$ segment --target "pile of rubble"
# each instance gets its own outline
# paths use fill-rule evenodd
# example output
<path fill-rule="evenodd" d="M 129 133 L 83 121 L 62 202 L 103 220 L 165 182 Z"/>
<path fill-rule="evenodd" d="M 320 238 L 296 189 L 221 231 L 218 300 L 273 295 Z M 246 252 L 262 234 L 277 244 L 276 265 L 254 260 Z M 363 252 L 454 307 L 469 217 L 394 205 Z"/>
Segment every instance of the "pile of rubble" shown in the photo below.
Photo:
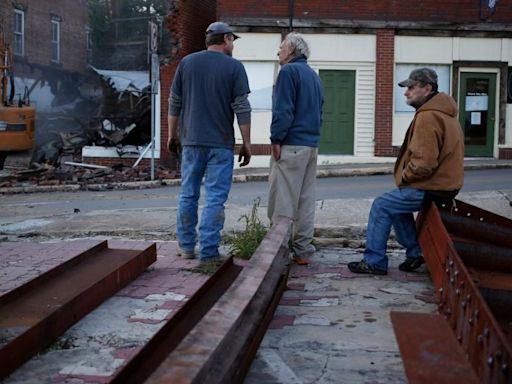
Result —
<path fill-rule="evenodd" d="M 148 72 L 141 71 L 122 71 L 102 70 L 91 67 L 94 71 L 93 82 L 99 80 L 99 87 L 86 87 L 77 99 L 69 100 L 58 108 L 53 108 L 51 112 L 37 111 L 37 145 L 31 153 L 24 154 L 23 164 L 16 164 L 16 153 L 12 153 L 0 160 L 0 188 L 10 188 L 42 186 L 76 185 L 91 190 L 93 184 L 102 188 L 122 188 L 122 183 L 151 181 L 152 175 L 151 168 L 138 164 L 142 161 L 152 139 L 151 106 L 151 96 Z M 111 167 L 81 163 L 84 147 L 96 147 L 114 148 L 120 160 L 119 164 Z M 165 164 L 154 168 L 154 180 L 175 179 L 179 177 L 179 169 L 175 160 L 172 165 Z M 133 161 L 130 166 L 126 165 L 128 158 Z"/>
<path fill-rule="evenodd" d="M 133 167 L 125 166 L 121 164 L 109 167 L 69 162 L 67 162 L 57 167 L 46 164 L 40 165 L 36 167 L 28 169 L 19 169 L 12 167 L 8 167 L 0 172 L 0 188 L 11 188 L 39 186 L 79 185 L 83 189 L 93 189 L 100 185 L 102 189 L 127 188 L 123 183 L 151 181 L 151 171 L 150 167 Z M 162 180 L 175 179 L 179 177 L 179 171 L 176 169 L 171 169 L 156 165 L 154 175 L 154 180 Z"/>

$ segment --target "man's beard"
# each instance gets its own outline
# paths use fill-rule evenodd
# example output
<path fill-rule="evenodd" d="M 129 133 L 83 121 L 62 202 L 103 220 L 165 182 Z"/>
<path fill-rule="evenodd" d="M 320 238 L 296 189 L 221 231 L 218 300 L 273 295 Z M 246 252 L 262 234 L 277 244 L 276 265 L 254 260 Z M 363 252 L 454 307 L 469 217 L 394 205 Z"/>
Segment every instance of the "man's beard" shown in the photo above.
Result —
<path fill-rule="evenodd" d="M 415 109 L 417 110 L 422 104 L 423 106 L 423 102 L 419 101 L 411 101 L 410 103 L 406 103 Z"/>

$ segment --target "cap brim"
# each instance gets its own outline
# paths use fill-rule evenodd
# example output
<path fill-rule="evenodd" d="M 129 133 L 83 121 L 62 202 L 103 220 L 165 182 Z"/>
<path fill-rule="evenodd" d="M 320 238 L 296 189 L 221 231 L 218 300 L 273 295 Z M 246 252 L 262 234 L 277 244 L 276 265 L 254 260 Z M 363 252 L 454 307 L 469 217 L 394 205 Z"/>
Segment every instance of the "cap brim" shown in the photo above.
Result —
<path fill-rule="evenodd" d="M 408 87 L 413 85 L 417 83 L 416 81 L 409 79 L 407 79 L 397 84 L 401 87 Z"/>

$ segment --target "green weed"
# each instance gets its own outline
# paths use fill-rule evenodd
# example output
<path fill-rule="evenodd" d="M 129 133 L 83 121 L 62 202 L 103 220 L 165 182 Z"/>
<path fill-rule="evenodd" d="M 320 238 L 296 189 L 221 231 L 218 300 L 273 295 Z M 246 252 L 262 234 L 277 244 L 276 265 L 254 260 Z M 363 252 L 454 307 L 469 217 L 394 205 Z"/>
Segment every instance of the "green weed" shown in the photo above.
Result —
<path fill-rule="evenodd" d="M 259 197 L 254 200 L 251 213 L 242 215 L 238 220 L 239 221 L 245 220 L 245 230 L 242 232 L 233 234 L 229 237 L 228 241 L 231 247 L 231 253 L 235 257 L 246 260 L 250 259 L 253 254 L 265 236 L 268 230 L 266 226 L 263 225 L 257 214 L 261 199 Z"/>

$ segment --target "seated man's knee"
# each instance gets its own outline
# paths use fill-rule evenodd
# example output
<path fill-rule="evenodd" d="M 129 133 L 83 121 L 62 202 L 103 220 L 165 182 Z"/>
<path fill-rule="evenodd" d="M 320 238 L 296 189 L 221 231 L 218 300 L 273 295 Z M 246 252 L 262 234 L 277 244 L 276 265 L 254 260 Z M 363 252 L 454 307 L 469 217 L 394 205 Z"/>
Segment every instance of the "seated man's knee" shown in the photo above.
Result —
<path fill-rule="evenodd" d="M 382 196 L 378 196 L 378 197 L 374 199 L 372 206 L 372 209 L 380 210 L 381 209 L 385 206 L 386 202 L 386 201 Z"/>

